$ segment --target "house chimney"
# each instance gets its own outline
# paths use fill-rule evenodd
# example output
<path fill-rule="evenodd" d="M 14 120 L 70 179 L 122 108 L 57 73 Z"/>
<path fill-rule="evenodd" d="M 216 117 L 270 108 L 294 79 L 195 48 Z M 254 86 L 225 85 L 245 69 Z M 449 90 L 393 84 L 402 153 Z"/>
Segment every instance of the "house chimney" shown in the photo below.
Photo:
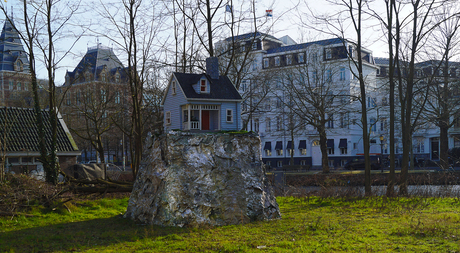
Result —
<path fill-rule="evenodd" d="M 208 74 L 211 78 L 212 79 L 219 79 L 219 71 L 218 58 L 216 57 L 210 57 L 206 59 L 206 74 Z"/>

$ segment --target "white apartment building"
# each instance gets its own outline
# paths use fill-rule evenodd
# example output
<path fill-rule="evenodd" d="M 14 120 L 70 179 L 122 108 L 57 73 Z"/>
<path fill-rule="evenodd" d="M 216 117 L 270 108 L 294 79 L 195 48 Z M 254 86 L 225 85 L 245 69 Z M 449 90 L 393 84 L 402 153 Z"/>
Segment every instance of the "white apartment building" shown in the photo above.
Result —
<path fill-rule="evenodd" d="M 221 41 L 216 45 L 221 62 L 229 62 L 230 57 L 234 63 L 234 68 L 229 71 L 229 78 L 238 86 L 244 100 L 242 107 L 242 118 L 247 124 L 247 130 L 258 132 L 261 138 L 261 146 L 264 163 L 272 167 L 280 167 L 291 164 L 292 159 L 295 165 L 305 165 L 318 166 L 322 165 L 318 131 L 312 126 L 311 121 L 304 119 L 303 115 L 319 113 L 318 108 L 312 109 L 315 100 L 322 101 L 327 119 L 326 128 L 329 166 L 340 167 L 350 160 L 363 155 L 363 148 L 359 83 L 355 76 L 357 72 L 351 57 L 357 59 L 356 45 L 352 41 L 336 38 L 297 44 L 287 36 L 279 39 L 263 33 L 249 33 Z M 360 57 L 363 59 L 363 70 L 368 99 L 368 122 L 371 132 L 371 153 L 378 155 L 389 152 L 386 144 L 388 124 L 378 122 L 383 112 L 376 102 L 381 100 L 380 94 L 381 90 L 377 85 L 376 76 L 379 69 L 375 64 L 371 51 L 364 48 Z"/>

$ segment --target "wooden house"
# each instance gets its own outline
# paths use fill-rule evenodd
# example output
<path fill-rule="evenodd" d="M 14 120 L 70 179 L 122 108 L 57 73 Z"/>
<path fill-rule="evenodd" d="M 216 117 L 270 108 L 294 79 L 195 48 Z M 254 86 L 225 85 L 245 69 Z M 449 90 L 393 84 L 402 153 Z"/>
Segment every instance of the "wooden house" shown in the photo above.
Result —
<path fill-rule="evenodd" d="M 162 101 L 162 105 L 164 110 L 164 123 L 165 131 L 173 130 L 194 131 L 240 130 L 242 126 L 241 117 L 241 104 L 242 98 L 233 84 L 227 76 L 219 76 L 218 69 L 218 62 L 216 57 L 211 57 L 206 60 L 206 73 L 200 74 L 180 73 L 174 72 L 170 79 Z"/>

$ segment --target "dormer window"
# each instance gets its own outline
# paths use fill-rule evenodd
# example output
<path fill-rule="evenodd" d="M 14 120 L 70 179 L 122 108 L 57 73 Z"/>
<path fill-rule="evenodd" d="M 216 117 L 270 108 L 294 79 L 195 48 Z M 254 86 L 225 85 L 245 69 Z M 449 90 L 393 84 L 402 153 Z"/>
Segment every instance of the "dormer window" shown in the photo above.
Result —
<path fill-rule="evenodd" d="M 326 54 L 326 59 L 332 59 L 332 49 L 330 48 L 328 48 L 325 50 Z"/>
<path fill-rule="evenodd" d="M 206 80 L 201 80 L 200 87 L 200 91 L 203 93 L 207 92 L 207 89 Z"/>
<path fill-rule="evenodd" d="M 176 85 L 175 81 L 173 81 L 171 87 L 173 96 L 174 95 L 176 94 Z"/>
<path fill-rule="evenodd" d="M 16 71 L 21 71 L 21 64 L 22 66 L 21 61 L 18 60 L 16 63 Z"/>

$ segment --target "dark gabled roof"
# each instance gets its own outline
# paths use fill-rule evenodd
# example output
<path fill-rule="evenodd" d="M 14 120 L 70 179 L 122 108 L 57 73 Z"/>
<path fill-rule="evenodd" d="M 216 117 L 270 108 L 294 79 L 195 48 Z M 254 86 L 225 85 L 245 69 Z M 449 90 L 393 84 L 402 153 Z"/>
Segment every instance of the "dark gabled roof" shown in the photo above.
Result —
<path fill-rule="evenodd" d="M 284 46 L 267 50 L 267 54 L 268 54 L 291 51 L 303 49 L 309 47 L 313 45 L 318 45 L 325 46 L 335 44 L 343 43 L 343 39 L 339 38 L 332 38 L 334 39 L 329 39 L 316 41 L 299 44 L 292 45 L 288 46 Z"/>
<path fill-rule="evenodd" d="M 243 99 L 233 84 L 227 76 L 219 76 L 219 79 L 211 79 L 209 75 L 205 74 L 196 74 L 182 73 L 174 72 L 173 74 L 176 78 L 180 85 L 183 91 L 186 98 L 188 99 L 192 98 L 207 99 L 237 100 Z M 192 86 L 193 85 L 198 83 L 203 76 L 207 76 L 206 77 L 210 84 L 210 93 L 204 93 L 200 94 L 196 93 Z"/>
<path fill-rule="evenodd" d="M 22 72 L 29 72 L 29 63 L 27 55 L 23 48 L 21 40 L 18 32 L 15 28 L 13 20 L 7 18 L 2 29 L 0 36 L 0 71 L 4 70 L 9 71 L 14 71 L 14 63 L 19 59 L 22 63 L 23 68 Z"/>
<path fill-rule="evenodd" d="M 6 145 L 6 151 L 9 152 L 32 151 L 39 152 L 39 136 L 34 109 L 7 107 L 0 107 L 0 141 Z M 57 139 L 57 152 L 68 151 L 79 151 L 70 133 L 65 125 L 64 120 L 58 120 Z M 51 140 L 51 126 L 49 122 L 50 116 L 49 110 L 42 110 L 46 132 L 46 140 L 49 151 L 49 144 Z M 3 145 L 0 145 L 0 149 L 3 150 Z"/>
<path fill-rule="evenodd" d="M 99 80 L 102 71 L 105 67 L 109 76 L 113 76 L 118 71 L 120 75 L 120 79 L 122 82 L 128 80 L 128 69 L 124 67 L 120 61 L 111 48 L 106 47 L 98 45 L 98 46 L 90 48 L 88 50 L 77 66 L 73 71 L 67 71 L 66 75 L 70 78 L 69 83 L 73 84 L 81 82 L 85 82 Z M 93 75 L 91 80 L 84 80 L 84 74 L 87 70 Z M 83 79 L 79 81 L 74 81 L 78 76 L 83 78 Z M 106 81 L 110 81 L 109 77 Z"/>
<path fill-rule="evenodd" d="M 249 33 L 236 36 L 232 38 L 232 37 L 227 38 L 224 40 L 228 42 L 233 40 L 234 39 L 236 41 L 252 39 L 260 37 L 273 39 L 274 40 L 280 40 L 275 37 L 271 35 L 263 33 L 257 32 L 255 33 Z"/>
<path fill-rule="evenodd" d="M 388 66 L 389 64 L 389 60 L 390 59 L 386 58 L 375 57 L 374 60 L 375 64 L 378 65 L 383 65 Z"/>

